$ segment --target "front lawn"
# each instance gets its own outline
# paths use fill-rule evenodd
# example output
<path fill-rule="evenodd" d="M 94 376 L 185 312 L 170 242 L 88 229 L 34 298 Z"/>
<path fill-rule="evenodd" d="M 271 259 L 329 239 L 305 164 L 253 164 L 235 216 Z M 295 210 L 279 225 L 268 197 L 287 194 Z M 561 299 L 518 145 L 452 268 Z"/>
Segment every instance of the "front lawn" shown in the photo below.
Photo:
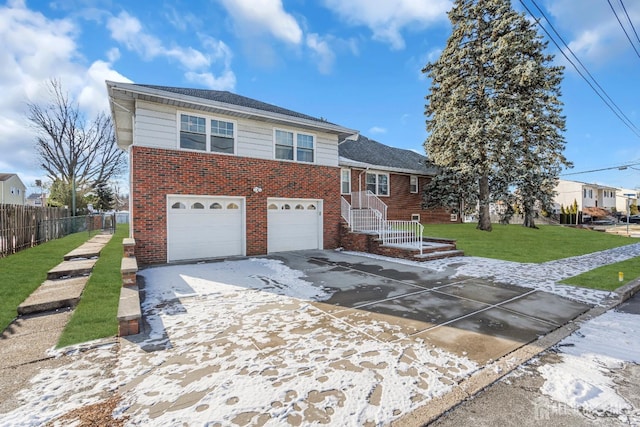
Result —
<path fill-rule="evenodd" d="M 586 254 L 639 242 L 638 240 L 607 233 L 569 227 L 541 225 L 539 229 L 526 228 L 519 225 L 508 225 L 494 224 L 491 232 L 476 230 L 476 223 L 464 224 L 425 224 L 423 236 L 449 238 L 457 240 L 457 246 L 469 256 L 475 256 L 519 262 L 538 263 Z"/>
<path fill-rule="evenodd" d="M 73 344 L 116 335 L 118 330 L 117 313 L 120 291 L 122 284 L 122 280 L 120 272 L 121 261 L 123 256 L 123 239 L 128 236 L 128 224 L 118 224 L 114 235 L 101 252 L 100 256 L 94 267 L 79 303 L 64 330 L 58 342 L 58 348 Z"/>
<path fill-rule="evenodd" d="M 90 235 L 86 231 L 72 234 L 59 239 L 49 241 L 42 244 L 19 252 L 0 259 L 0 330 L 4 330 L 17 316 L 17 307 L 36 289 L 46 280 L 47 272 L 63 261 L 64 255 L 82 244 L 89 239 Z"/>
<path fill-rule="evenodd" d="M 596 289 L 612 291 L 640 277 L 640 258 L 636 257 L 620 262 L 603 266 L 576 276 L 567 279 L 561 282 L 566 284 Z M 623 272 L 623 281 L 619 281 L 619 272 Z"/>

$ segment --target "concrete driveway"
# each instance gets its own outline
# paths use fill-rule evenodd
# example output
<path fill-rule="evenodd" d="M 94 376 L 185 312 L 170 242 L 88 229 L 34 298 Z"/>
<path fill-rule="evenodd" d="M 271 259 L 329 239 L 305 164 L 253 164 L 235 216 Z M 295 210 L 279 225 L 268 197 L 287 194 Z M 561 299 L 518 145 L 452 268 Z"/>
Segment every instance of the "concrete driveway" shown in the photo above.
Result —
<path fill-rule="evenodd" d="M 334 425 L 385 425 L 451 390 L 452 386 L 490 362 L 554 329 L 587 310 L 589 306 L 540 291 L 473 278 L 451 277 L 452 270 L 435 271 L 419 265 L 376 259 L 333 251 L 309 251 L 208 263 L 156 267 L 141 271 L 146 292 L 143 307 L 148 323 L 147 334 L 121 344 L 119 374 L 121 410 L 133 423 L 231 425 L 300 425 L 322 423 Z"/>

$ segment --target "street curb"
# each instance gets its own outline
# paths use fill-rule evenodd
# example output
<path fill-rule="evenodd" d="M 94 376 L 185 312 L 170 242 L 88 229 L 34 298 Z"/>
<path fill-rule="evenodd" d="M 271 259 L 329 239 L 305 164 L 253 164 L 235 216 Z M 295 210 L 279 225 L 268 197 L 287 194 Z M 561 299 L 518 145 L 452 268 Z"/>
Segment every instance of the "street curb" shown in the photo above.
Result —
<path fill-rule="evenodd" d="M 450 391 L 443 395 L 436 397 L 423 406 L 405 415 L 391 423 L 391 426 L 404 427 L 425 426 L 435 421 L 443 415 L 490 386 L 520 366 L 556 344 L 576 331 L 585 322 L 599 316 L 616 307 L 640 291 L 640 279 L 636 279 L 613 292 L 616 296 L 603 306 L 597 306 L 587 311 L 571 321 L 534 341 L 519 348 L 482 368 L 460 382 Z"/>

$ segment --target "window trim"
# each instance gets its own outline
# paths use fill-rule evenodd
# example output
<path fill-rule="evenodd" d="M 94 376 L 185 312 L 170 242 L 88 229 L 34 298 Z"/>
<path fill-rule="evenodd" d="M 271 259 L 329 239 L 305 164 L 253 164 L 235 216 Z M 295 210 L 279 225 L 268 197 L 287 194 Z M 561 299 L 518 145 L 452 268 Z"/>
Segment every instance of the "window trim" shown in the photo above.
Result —
<path fill-rule="evenodd" d="M 410 175 L 409 186 L 409 192 L 412 194 L 417 194 L 419 191 L 419 177 L 416 175 Z M 415 178 L 415 192 L 412 188 L 414 184 L 412 184 L 412 182 Z"/>
<path fill-rule="evenodd" d="M 367 177 L 368 175 L 372 174 L 376 176 L 376 182 L 375 186 L 376 190 L 374 194 L 379 197 L 391 197 L 391 191 L 390 174 L 387 172 L 378 171 L 374 170 L 369 170 L 365 172 L 364 181 L 365 179 L 365 190 L 368 190 L 368 186 Z M 378 178 L 381 174 L 387 177 L 387 194 L 378 194 L 379 185 Z"/>
<path fill-rule="evenodd" d="M 317 164 L 317 137 L 316 133 L 299 131 L 291 129 L 273 127 L 272 135 L 273 159 L 277 161 L 293 162 L 305 164 Z M 293 134 L 293 144 L 292 148 L 293 152 L 293 159 L 283 159 L 277 158 L 276 153 L 276 133 L 277 131 L 290 133 Z M 298 134 L 304 135 L 311 136 L 313 140 L 313 147 L 312 151 L 313 157 L 313 161 L 310 162 L 306 161 L 298 160 Z M 305 146 L 301 148 L 308 150 Z"/>
<path fill-rule="evenodd" d="M 183 110 L 177 110 L 176 128 L 177 132 L 176 137 L 176 145 L 178 150 L 203 153 L 226 155 L 237 155 L 238 135 L 238 121 L 227 118 Z M 206 145 L 204 150 L 185 148 L 181 147 L 180 143 L 181 129 L 181 115 L 197 117 L 205 119 L 205 141 Z M 211 128 L 211 121 L 214 120 L 233 124 L 233 153 L 228 153 L 211 150 L 211 139 L 212 135 Z"/>
<path fill-rule="evenodd" d="M 351 186 L 352 182 L 351 177 L 351 169 L 347 168 L 341 168 L 340 183 L 340 187 L 341 195 L 350 195 L 351 193 Z M 344 171 L 348 173 L 348 185 L 349 191 L 344 193 L 343 189 L 343 185 L 346 181 L 343 180 L 343 175 Z"/>

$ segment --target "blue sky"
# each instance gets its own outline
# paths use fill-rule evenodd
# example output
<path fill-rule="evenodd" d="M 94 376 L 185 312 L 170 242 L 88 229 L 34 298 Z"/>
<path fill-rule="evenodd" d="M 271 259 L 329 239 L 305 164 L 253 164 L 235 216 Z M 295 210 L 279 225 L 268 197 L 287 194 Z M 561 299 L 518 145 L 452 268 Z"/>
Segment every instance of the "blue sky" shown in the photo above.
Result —
<path fill-rule="evenodd" d="M 449 34 L 450 25 L 446 15 L 452 2 L 444 0 L 222 0 L 142 1 L 90 0 L 26 1 L 12 0 L 0 5 L 0 172 L 17 172 L 29 188 L 37 178 L 44 178 L 33 149 L 33 135 L 25 121 L 25 102 L 43 100 L 44 84 L 51 76 L 59 78 L 89 116 L 108 107 L 104 79 L 162 85 L 227 90 L 347 126 L 388 145 L 422 151 L 425 138 L 424 98 L 430 87 L 420 70 L 429 60 L 436 59 Z M 536 0 L 550 21 L 622 111 L 640 128 L 640 57 L 636 54 L 605 0 Z M 568 63 L 562 88 L 567 120 L 567 157 L 575 164 L 574 173 L 640 162 L 640 138 L 627 128 L 603 103 Z M 571 179 L 627 188 L 640 187 L 640 171 L 630 168 L 567 176 Z M 640 31 L 640 1 L 623 0 L 636 30 Z M 566 64 L 554 45 L 549 46 L 559 63 Z M 619 0 L 611 2 L 622 13 Z M 519 0 L 513 6 L 522 11 Z"/>

